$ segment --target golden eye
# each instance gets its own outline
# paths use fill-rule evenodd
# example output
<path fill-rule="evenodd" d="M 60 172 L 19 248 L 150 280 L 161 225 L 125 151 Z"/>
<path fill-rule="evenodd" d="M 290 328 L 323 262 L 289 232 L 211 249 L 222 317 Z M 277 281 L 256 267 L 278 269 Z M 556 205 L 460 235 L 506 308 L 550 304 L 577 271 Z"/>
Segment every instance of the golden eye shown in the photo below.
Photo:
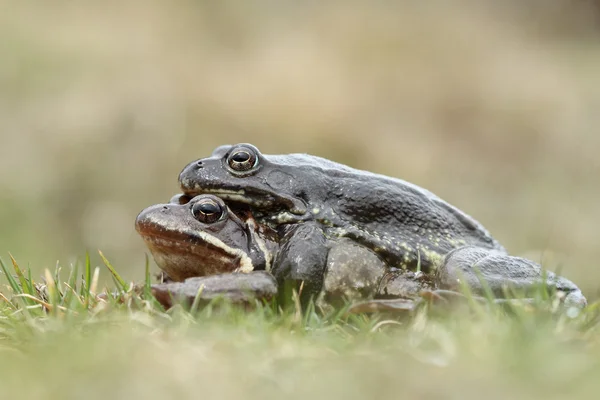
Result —
<path fill-rule="evenodd" d="M 228 163 L 231 168 L 236 171 L 247 171 L 251 169 L 256 166 L 258 160 L 256 154 L 250 149 L 242 147 L 231 152 L 231 153 L 228 157 Z"/>
<path fill-rule="evenodd" d="M 192 213 L 197 220 L 204 223 L 209 224 L 219 221 L 223 217 L 224 213 L 224 208 L 218 203 L 212 199 L 204 199 L 195 203 L 192 207 Z"/>

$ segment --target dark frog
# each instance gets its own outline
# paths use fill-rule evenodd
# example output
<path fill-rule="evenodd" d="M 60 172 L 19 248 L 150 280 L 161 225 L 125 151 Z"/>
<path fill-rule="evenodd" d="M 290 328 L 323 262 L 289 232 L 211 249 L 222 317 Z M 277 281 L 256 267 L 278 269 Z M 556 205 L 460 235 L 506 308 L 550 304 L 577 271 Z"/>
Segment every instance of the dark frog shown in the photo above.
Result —
<path fill-rule="evenodd" d="M 284 269 L 277 266 L 288 261 L 286 257 L 295 256 L 304 249 L 310 252 L 314 246 L 325 246 L 329 249 L 325 267 L 326 273 L 323 286 L 323 300 L 327 302 L 343 300 L 350 288 L 361 293 L 361 298 L 372 299 L 383 288 L 395 297 L 414 298 L 423 289 L 430 288 L 429 279 L 416 279 L 416 275 L 411 273 L 390 274 L 382 285 L 382 274 L 386 274 L 386 267 L 372 251 L 347 240 L 337 240 L 333 242 L 312 240 L 296 241 L 294 251 L 284 251 L 290 239 L 285 234 L 282 238 L 270 227 L 257 223 L 250 211 L 242 207 L 235 207 L 235 212 L 228 207 L 223 200 L 213 195 L 200 195 L 190 200 L 182 196 L 175 196 L 169 204 L 158 204 L 144 209 L 136 218 L 136 229 L 146 243 L 159 267 L 166 273 L 170 281 L 184 282 L 153 286 L 156 292 L 163 301 L 167 292 L 193 297 L 202 285 L 206 286 L 202 296 L 211 298 L 220 294 L 233 300 L 248 300 L 249 293 L 264 298 L 264 292 L 271 295 L 279 289 L 273 279 L 269 280 L 263 272 L 277 271 L 280 283 L 287 277 L 279 275 Z"/>
<path fill-rule="evenodd" d="M 200 194 L 214 194 L 234 205 L 249 207 L 258 222 L 277 231 L 279 238 L 278 262 L 274 264 L 272 272 L 277 278 L 304 282 L 309 292 L 318 293 L 324 287 L 329 257 L 341 254 L 340 246 L 358 249 L 384 264 L 380 278 L 393 271 L 417 271 L 428 276 L 435 274 L 446 277 L 448 286 L 458 286 L 459 275 L 474 276 L 473 271 L 479 270 L 487 285 L 497 296 L 505 292 L 506 286 L 529 288 L 542 277 L 541 267 L 529 260 L 510 256 L 482 225 L 471 217 L 427 190 L 405 181 L 356 169 L 318 157 L 305 154 L 265 155 L 249 144 L 219 146 L 210 157 L 190 163 L 180 174 L 180 184 L 184 194 L 190 197 Z M 577 287 L 568 280 L 549 274 L 548 284 L 566 293 L 568 303 L 584 305 L 585 299 Z M 480 280 L 466 279 L 475 291 L 483 290 Z M 355 276 L 357 266 L 348 264 L 343 272 L 349 276 Z"/>
<path fill-rule="evenodd" d="M 140 213 L 136 221 L 136 228 L 148 245 L 157 263 L 173 280 L 186 282 L 154 285 L 154 293 L 163 304 L 169 305 L 171 295 L 182 295 L 191 299 L 202 289 L 202 299 L 207 300 L 220 296 L 239 302 L 247 302 L 255 298 L 269 298 L 274 296 L 280 288 L 268 271 L 273 272 L 280 283 L 288 277 L 278 275 L 286 270 L 278 265 L 289 262 L 286 257 L 297 257 L 301 244 L 307 252 L 315 246 L 325 246 L 328 250 L 319 302 L 323 305 L 335 305 L 344 300 L 369 300 L 362 308 L 411 310 L 423 294 L 447 297 L 448 291 L 457 291 L 456 279 L 463 279 L 466 285 L 477 290 L 481 287 L 473 269 L 458 270 L 459 264 L 451 257 L 438 268 L 435 274 L 422 274 L 390 268 L 373 251 L 350 240 L 338 238 L 319 243 L 309 240 L 296 242 L 297 252 L 282 251 L 286 246 L 287 238 L 278 236 L 272 229 L 257 222 L 248 210 L 236 207 L 234 212 L 218 197 L 211 195 L 200 195 L 187 202 L 174 201 L 169 204 L 151 206 Z M 478 270 L 492 287 L 512 279 L 517 286 L 533 285 L 541 280 L 541 270 L 533 263 L 523 262 L 518 276 L 507 274 L 498 275 L 494 262 L 482 262 Z M 547 282 L 564 290 L 577 289 L 569 282 L 549 273 Z"/>

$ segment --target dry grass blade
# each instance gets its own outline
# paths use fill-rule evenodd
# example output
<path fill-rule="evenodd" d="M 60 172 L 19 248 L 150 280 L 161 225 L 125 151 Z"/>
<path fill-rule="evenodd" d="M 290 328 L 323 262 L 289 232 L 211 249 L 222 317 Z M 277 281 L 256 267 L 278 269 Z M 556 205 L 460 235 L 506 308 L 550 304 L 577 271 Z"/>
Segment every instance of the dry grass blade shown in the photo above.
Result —
<path fill-rule="evenodd" d="M 15 295 L 15 297 L 20 298 L 20 297 L 29 299 L 38 304 L 43 306 L 46 310 L 50 312 L 57 308 L 58 309 L 62 309 L 60 310 L 65 311 L 69 310 L 65 307 L 61 306 L 55 306 L 39 298 L 29 294 L 25 293 L 23 293 Z"/>
<path fill-rule="evenodd" d="M 372 333 L 379 331 L 380 328 L 387 325 L 395 325 L 402 326 L 404 325 L 400 322 L 395 320 L 384 320 L 379 322 L 369 331 Z"/>
<path fill-rule="evenodd" d="M 17 309 L 17 308 L 4 294 L 0 292 L 0 299 L 4 300 L 4 302 L 10 306 L 13 310 Z"/>

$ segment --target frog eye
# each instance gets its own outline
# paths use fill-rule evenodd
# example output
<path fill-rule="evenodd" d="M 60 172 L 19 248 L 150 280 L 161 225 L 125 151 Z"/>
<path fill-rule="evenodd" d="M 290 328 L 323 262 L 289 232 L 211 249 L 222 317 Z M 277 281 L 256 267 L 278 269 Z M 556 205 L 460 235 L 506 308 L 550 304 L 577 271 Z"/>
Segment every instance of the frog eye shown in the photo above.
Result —
<path fill-rule="evenodd" d="M 235 171 L 247 171 L 253 168 L 256 164 L 258 159 L 255 153 L 250 149 L 242 147 L 231 152 L 231 153 L 228 157 L 228 163 L 231 169 Z"/>
<path fill-rule="evenodd" d="M 205 199 L 195 203 L 192 207 L 192 213 L 197 220 L 204 223 L 210 224 L 218 221 L 224 216 L 225 212 L 224 208 L 220 204 L 215 201 L 211 199 Z"/>

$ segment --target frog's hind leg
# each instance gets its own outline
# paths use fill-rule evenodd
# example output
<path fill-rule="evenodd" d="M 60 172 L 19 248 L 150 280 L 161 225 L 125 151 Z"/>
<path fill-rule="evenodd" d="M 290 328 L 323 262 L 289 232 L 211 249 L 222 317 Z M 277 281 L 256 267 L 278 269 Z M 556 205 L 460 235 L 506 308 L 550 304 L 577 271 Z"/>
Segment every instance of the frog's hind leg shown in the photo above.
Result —
<path fill-rule="evenodd" d="M 542 286 L 557 292 L 564 294 L 563 303 L 566 307 L 584 308 L 587 302 L 580 290 L 574 283 L 549 271 L 544 271 L 539 264 L 527 259 L 508 255 L 504 252 L 476 247 L 463 247 L 454 250 L 446 256 L 441 266 L 437 269 L 435 279 L 435 286 L 439 289 L 454 291 L 459 291 L 465 286 L 476 295 L 484 295 L 489 291 L 497 298 L 503 298 L 510 297 L 511 293 L 519 293 L 529 297 Z M 532 299 L 523 299 L 527 302 Z"/>
<path fill-rule="evenodd" d="M 459 293 L 434 289 L 432 280 L 430 275 L 414 271 L 399 269 L 391 269 L 384 275 L 379 284 L 375 298 L 354 304 L 348 309 L 348 313 L 362 313 L 381 312 L 402 315 L 411 313 L 424 303 L 429 303 L 435 305 L 451 305 L 455 304 L 457 299 L 461 300 L 466 303 L 467 298 Z"/>

